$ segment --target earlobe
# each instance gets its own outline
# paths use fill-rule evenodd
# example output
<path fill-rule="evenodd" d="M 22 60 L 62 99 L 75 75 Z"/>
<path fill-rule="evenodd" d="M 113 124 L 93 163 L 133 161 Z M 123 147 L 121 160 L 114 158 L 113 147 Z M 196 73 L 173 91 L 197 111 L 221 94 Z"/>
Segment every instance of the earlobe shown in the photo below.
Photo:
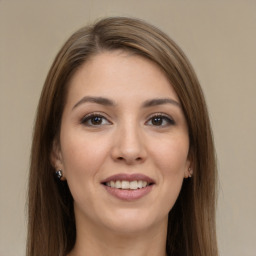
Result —
<path fill-rule="evenodd" d="M 193 168 L 190 166 L 194 166 L 193 165 L 191 158 L 191 155 L 189 155 L 187 161 L 184 174 L 184 178 L 192 178 L 193 174 Z"/>
<path fill-rule="evenodd" d="M 184 177 L 185 178 L 192 178 L 193 174 L 193 169 L 190 167 L 189 167 L 185 170 Z"/>
<path fill-rule="evenodd" d="M 193 174 L 193 167 L 192 169 L 193 163 L 193 159 L 194 159 L 193 155 L 193 151 L 191 147 L 192 146 L 190 146 L 187 158 L 187 161 L 185 170 L 184 174 L 184 178 L 192 178 Z"/>
<path fill-rule="evenodd" d="M 56 142 L 56 140 L 54 140 L 50 157 L 50 160 L 52 165 L 55 170 L 55 173 L 54 173 L 56 177 L 57 178 L 62 181 L 66 180 L 64 176 L 62 156 L 60 148 L 59 143 Z"/>
<path fill-rule="evenodd" d="M 63 166 L 61 150 L 60 151 L 59 143 L 56 142 L 56 140 L 54 140 L 51 153 L 50 155 L 50 159 L 51 163 L 55 170 L 61 170 L 59 169 L 63 170 Z"/>
<path fill-rule="evenodd" d="M 192 178 L 193 174 L 193 170 L 190 166 L 188 169 L 188 177 L 191 178 Z"/>
<path fill-rule="evenodd" d="M 66 180 L 64 176 L 63 177 L 63 173 L 62 170 L 57 170 L 56 172 L 55 170 L 55 175 L 58 179 L 62 181 Z"/>

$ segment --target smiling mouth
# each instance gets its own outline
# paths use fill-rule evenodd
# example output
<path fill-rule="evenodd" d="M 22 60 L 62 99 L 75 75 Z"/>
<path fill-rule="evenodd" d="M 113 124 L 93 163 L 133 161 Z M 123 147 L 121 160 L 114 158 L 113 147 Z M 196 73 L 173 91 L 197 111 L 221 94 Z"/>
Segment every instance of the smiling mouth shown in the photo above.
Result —
<path fill-rule="evenodd" d="M 120 174 L 113 175 L 102 181 L 101 183 L 109 194 L 121 200 L 128 201 L 132 201 L 137 200 L 144 197 L 151 192 L 153 188 L 156 183 L 153 179 L 143 174 L 137 173 L 132 174 L 122 173 L 118 173 Z"/>
<path fill-rule="evenodd" d="M 112 180 L 104 183 L 102 184 L 104 185 L 113 188 L 124 190 L 133 190 L 145 188 L 145 187 L 153 185 L 153 183 L 152 182 L 148 182 L 143 180 L 135 180 L 131 181 L 125 180 L 115 180 L 117 181 Z"/>
<path fill-rule="evenodd" d="M 114 189 L 131 190 L 142 189 L 151 186 L 155 184 L 155 181 L 149 177 L 143 174 L 139 173 L 128 174 L 126 173 L 120 173 L 111 176 L 101 182 L 101 184 Z"/>

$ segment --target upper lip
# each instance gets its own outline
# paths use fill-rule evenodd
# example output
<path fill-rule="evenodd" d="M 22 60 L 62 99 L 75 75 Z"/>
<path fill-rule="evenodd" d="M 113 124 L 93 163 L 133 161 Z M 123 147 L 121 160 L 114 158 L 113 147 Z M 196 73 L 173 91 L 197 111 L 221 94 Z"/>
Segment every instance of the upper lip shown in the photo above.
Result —
<path fill-rule="evenodd" d="M 109 177 L 105 179 L 101 182 L 102 184 L 105 183 L 112 181 L 118 181 L 116 180 L 123 181 L 131 181 L 140 180 L 145 181 L 150 184 L 155 183 L 155 181 L 151 178 L 143 174 L 137 173 L 131 174 L 119 173 L 121 174 L 116 174 Z"/>

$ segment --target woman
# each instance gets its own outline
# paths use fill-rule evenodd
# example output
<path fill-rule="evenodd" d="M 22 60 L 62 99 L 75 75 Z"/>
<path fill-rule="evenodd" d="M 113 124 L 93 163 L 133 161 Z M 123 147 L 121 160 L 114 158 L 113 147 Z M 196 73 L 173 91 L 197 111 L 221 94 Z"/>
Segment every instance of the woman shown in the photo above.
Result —
<path fill-rule="evenodd" d="M 215 226 L 215 198 L 216 172 L 214 148 L 206 105 L 199 83 L 193 70 L 184 54 L 172 40 L 156 28 L 140 20 L 116 17 L 104 19 L 91 26 L 83 28 L 71 36 L 59 52 L 48 74 L 40 99 L 34 133 L 31 162 L 29 186 L 29 220 L 27 250 L 27 255 L 70 255 L 169 255 L 218 256 Z"/>

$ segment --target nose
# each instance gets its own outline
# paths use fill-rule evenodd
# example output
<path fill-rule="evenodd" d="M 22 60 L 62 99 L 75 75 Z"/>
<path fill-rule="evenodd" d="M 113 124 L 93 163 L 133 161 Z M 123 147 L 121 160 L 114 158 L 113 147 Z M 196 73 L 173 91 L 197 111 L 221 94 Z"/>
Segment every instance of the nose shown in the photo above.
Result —
<path fill-rule="evenodd" d="M 130 165 L 142 163 L 146 160 L 147 155 L 145 145 L 145 140 L 143 137 L 142 131 L 137 127 L 130 124 L 131 125 L 118 129 L 117 130 L 114 137 L 114 144 L 112 150 L 112 157 L 114 161 L 118 162 L 122 162 L 127 164 Z"/>

